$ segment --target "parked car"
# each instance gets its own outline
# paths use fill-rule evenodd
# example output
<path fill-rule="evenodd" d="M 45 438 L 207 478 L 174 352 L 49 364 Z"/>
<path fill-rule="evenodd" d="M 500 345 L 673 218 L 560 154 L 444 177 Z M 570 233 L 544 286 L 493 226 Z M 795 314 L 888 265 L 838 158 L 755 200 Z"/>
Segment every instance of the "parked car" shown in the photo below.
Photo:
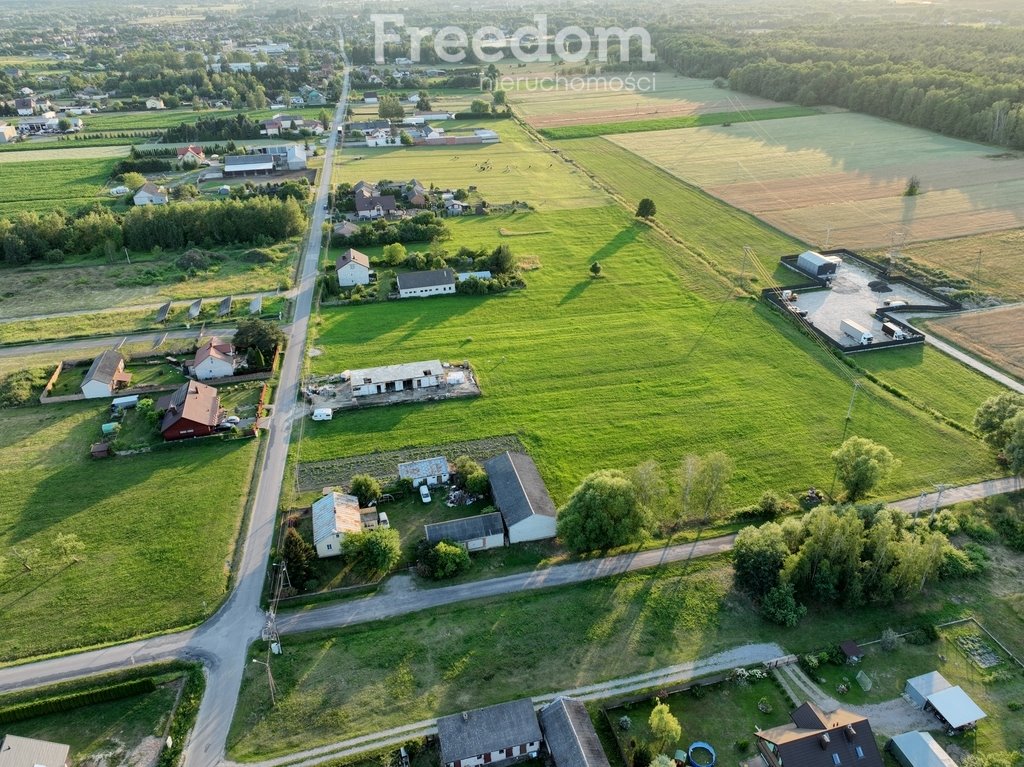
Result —
<path fill-rule="evenodd" d="M 225 418 L 222 422 L 233 426 L 238 425 L 241 419 L 238 416 L 232 415 Z"/>
<path fill-rule="evenodd" d="M 430 503 L 432 499 L 427 485 L 425 484 L 419 486 L 420 497 L 423 503 Z"/>

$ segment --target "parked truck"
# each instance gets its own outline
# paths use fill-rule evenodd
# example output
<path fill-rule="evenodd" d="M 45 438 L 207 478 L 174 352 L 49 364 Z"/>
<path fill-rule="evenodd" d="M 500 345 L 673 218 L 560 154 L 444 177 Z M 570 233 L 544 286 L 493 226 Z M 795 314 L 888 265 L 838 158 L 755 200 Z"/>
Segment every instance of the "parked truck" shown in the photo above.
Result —
<path fill-rule="evenodd" d="M 905 340 L 906 336 L 903 330 L 898 326 L 890 322 L 885 322 L 882 326 L 882 332 L 893 340 L 898 341 Z"/>
<path fill-rule="evenodd" d="M 873 335 L 866 328 L 851 320 L 843 319 L 840 324 L 840 330 L 846 335 L 852 337 L 859 345 L 870 345 L 873 341 Z"/>

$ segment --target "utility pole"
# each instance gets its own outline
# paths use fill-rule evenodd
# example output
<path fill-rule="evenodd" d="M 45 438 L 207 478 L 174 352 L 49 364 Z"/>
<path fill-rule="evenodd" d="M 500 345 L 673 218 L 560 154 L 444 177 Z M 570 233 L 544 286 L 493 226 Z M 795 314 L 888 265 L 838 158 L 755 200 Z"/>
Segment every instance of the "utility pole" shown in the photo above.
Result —
<path fill-rule="evenodd" d="M 914 520 L 916 520 L 921 510 L 926 493 L 925 491 L 921 491 L 915 511 L 913 517 Z"/>
<path fill-rule="evenodd" d="M 832 226 L 830 224 L 827 228 L 825 242 L 823 250 L 828 250 L 830 246 L 830 242 L 832 230 Z"/>
<path fill-rule="evenodd" d="M 943 492 L 951 487 L 951 485 L 941 484 L 934 485 L 938 492 L 935 501 L 930 518 L 934 518 L 935 514 L 937 513 Z"/>
<path fill-rule="evenodd" d="M 854 386 L 844 424 L 844 430 L 840 445 L 845 442 L 848 429 L 852 416 L 852 412 L 856 395 L 860 384 L 859 380 L 854 382 Z M 833 496 L 834 490 L 838 475 L 838 462 L 835 469 L 833 478 L 829 493 L 830 498 Z"/>
<path fill-rule="evenodd" d="M 130 259 L 129 254 L 126 247 L 123 247 L 124 250 L 127 262 L 130 266 L 131 263 Z"/>
<path fill-rule="evenodd" d="M 276 707 L 276 688 L 272 673 L 270 663 L 253 657 L 252 662 L 258 664 L 265 666 L 267 670 L 269 690 L 272 704 L 272 707 Z"/>

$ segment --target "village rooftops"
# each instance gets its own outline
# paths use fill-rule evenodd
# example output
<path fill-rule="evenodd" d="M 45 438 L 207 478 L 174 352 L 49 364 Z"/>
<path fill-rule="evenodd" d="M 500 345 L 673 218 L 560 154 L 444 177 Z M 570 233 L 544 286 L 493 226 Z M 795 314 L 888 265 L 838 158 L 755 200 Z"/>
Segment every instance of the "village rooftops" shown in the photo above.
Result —
<path fill-rule="evenodd" d="M 787 767 L 882 767 L 882 760 L 869 721 L 861 715 L 841 709 L 827 714 L 812 702 L 806 702 L 791 713 L 792 723 L 756 732 L 761 753 L 772 767 L 783 765 Z"/>
<path fill-rule="evenodd" d="M 440 718 L 437 723 L 442 764 L 451 764 L 483 754 L 487 754 L 520 744 L 538 743 L 543 739 L 531 699 L 525 698 Z"/>
<path fill-rule="evenodd" d="M 392 195 L 379 196 L 375 195 L 365 196 L 361 194 L 356 194 L 355 199 L 356 212 L 364 212 L 371 211 L 379 206 L 384 213 L 391 212 L 397 209 L 395 197 Z"/>

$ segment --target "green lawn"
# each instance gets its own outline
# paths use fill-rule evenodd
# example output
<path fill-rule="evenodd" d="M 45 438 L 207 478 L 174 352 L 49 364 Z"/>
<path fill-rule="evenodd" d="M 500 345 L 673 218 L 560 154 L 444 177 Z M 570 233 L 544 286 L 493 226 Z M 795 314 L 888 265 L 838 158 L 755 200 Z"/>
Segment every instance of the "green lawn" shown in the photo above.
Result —
<path fill-rule="evenodd" d="M 6 458 L 0 470 L 0 548 L 5 564 L 0 585 L 0 610 L 6 630 L 0 640 L 0 662 L 116 640 L 194 623 L 211 613 L 225 594 L 228 567 L 257 446 L 254 440 L 186 445 L 149 454 L 95 461 L 88 456 L 89 444 L 100 439 L 100 426 L 106 419 L 106 401 L 27 407 L 0 412 L 0 446 Z M 69 563 L 54 546 L 57 534 L 75 534 L 86 546 L 77 563 Z M 200 500 L 182 501 L 203 487 Z"/>
<path fill-rule="evenodd" d="M 286 107 L 276 110 L 236 110 L 230 109 L 195 111 L 190 108 L 125 112 L 105 112 L 84 116 L 85 136 L 90 133 L 132 130 L 155 130 L 175 127 L 181 123 L 194 123 L 201 118 L 232 118 L 240 112 L 256 122 L 269 119 L 275 114 L 300 115 L 310 119 L 316 119 L 323 108 L 333 115 L 333 106 L 300 108 Z"/>
<path fill-rule="evenodd" d="M 229 744 L 229 757 L 245 760 L 262 758 L 436 716 L 528 695 L 534 696 L 686 662 L 753 641 L 771 639 L 792 652 L 808 652 L 849 634 L 851 614 L 843 609 L 814 608 L 797 628 L 784 629 L 766 624 L 732 588 L 732 573 L 726 556 L 613 577 L 569 587 L 514 594 L 455 605 L 347 629 L 287 637 L 287 653 L 272 660 L 278 695 L 277 709 L 268 710 L 265 672 L 248 664 Z M 999 582 L 971 581 L 934 585 L 920 599 L 890 607 L 865 607 L 856 612 L 856 638 L 877 638 L 886 627 L 905 628 L 975 612 L 1000 629 L 1011 649 L 1021 650 L 1020 583 L 1007 594 Z M 697 737 L 727 731 L 727 724 L 702 720 L 693 714 L 684 723 L 684 733 Z M 723 763 L 733 744 L 724 742 L 719 752 Z M 990 716 L 1013 717 L 1012 713 L 993 707 Z M 780 713 L 771 723 L 785 720 L 785 711 Z M 738 718 L 735 727 L 748 726 Z"/>
<path fill-rule="evenodd" d="M 98 200 L 102 188 L 108 180 L 113 166 L 116 160 L 112 158 L 67 160 L 56 158 L 44 164 L 30 161 L 4 162 L 0 171 L 0 215 L 9 215 L 21 210 L 43 211 L 81 207 Z"/>
<path fill-rule="evenodd" d="M 533 455 L 558 504 L 587 473 L 602 468 L 626 468 L 652 458 L 672 469 L 686 453 L 725 450 L 737 463 L 734 503 L 751 503 L 767 488 L 796 493 L 811 485 L 828 487 L 833 472 L 828 455 L 842 439 L 853 372 L 822 352 L 791 323 L 752 299 L 726 299 L 726 289 L 699 263 L 614 206 L 562 212 L 466 218 L 454 222 L 452 246 L 509 243 L 517 255 L 539 255 L 541 267 L 526 274 L 527 289 L 498 297 L 449 297 L 325 309 L 312 344 L 324 352 L 310 363 L 318 375 L 371 365 L 436 358 L 471 361 L 485 394 L 470 400 L 376 408 L 343 413 L 332 421 L 306 424 L 297 459 L 306 461 L 517 433 Z M 909 494 L 932 483 L 965 481 L 995 472 L 990 453 L 981 443 L 943 425 L 867 383 L 859 396 L 849 431 L 887 444 L 903 463 L 880 492 L 888 496 Z M 601 280 L 591 279 L 587 266 L 595 259 L 605 265 Z M 504 239 L 499 230 L 539 233 Z"/>
<path fill-rule="evenodd" d="M 87 760 L 105 757 L 113 762 L 130 757 L 137 748 L 139 755 L 150 753 L 162 744 L 161 736 L 176 699 L 178 689 L 182 682 L 180 678 L 165 681 L 153 692 L 117 701 L 90 705 L 67 712 L 63 712 L 5 725 L 5 733 L 71 745 L 70 761 L 72 765 L 85 765 Z"/>
<path fill-rule="evenodd" d="M 382 179 L 403 180 L 415 178 L 428 187 L 432 184 L 440 188 L 477 187 L 479 195 L 493 205 L 523 200 L 540 210 L 572 209 L 606 204 L 606 198 L 580 171 L 566 168 L 560 159 L 533 141 L 527 133 L 512 120 L 485 120 L 478 123 L 462 121 L 444 123 L 448 131 L 462 133 L 473 127 L 482 127 L 498 131 L 502 143 L 480 145 L 346 149 L 334 166 L 334 183 L 354 183 L 361 179 L 375 182 Z"/>

